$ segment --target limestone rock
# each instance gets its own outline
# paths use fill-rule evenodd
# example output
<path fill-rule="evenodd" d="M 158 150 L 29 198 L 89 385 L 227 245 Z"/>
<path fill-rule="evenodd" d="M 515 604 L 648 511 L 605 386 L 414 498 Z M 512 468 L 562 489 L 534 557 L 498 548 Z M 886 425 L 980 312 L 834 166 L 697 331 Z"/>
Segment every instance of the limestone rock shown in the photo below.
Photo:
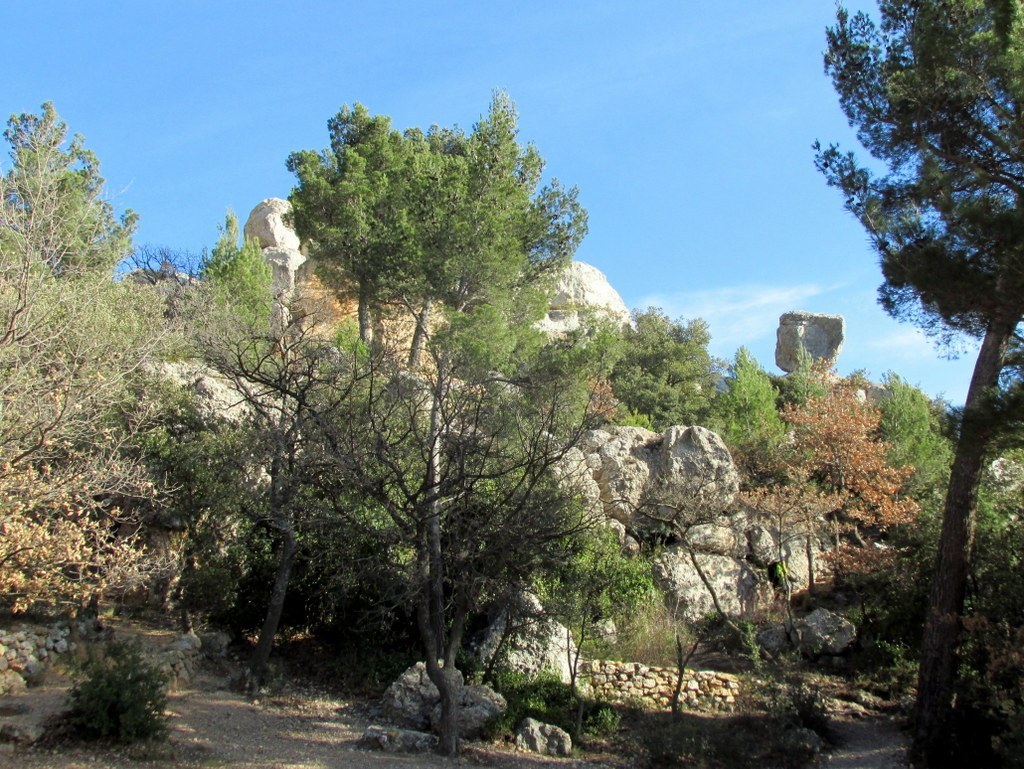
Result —
<path fill-rule="evenodd" d="M 856 639 L 856 627 L 843 617 L 824 608 L 820 608 L 795 623 L 794 628 L 800 650 L 807 654 L 821 654 L 838 655 L 850 648 Z"/>
<path fill-rule="evenodd" d="M 675 546 L 667 549 L 654 564 L 653 573 L 656 584 L 665 592 L 670 605 L 677 607 L 681 616 L 688 620 L 696 620 L 716 610 L 711 595 L 693 566 L 686 548 Z M 695 557 L 714 588 L 720 604 L 726 613 L 733 616 L 749 615 L 757 606 L 758 596 L 758 579 L 748 563 L 730 556 L 698 553 Z"/>
<path fill-rule="evenodd" d="M 850 648 L 856 640 L 856 627 L 843 617 L 821 607 L 810 614 L 794 622 L 791 631 L 782 623 L 767 626 L 757 633 L 757 642 L 769 652 L 776 652 L 794 646 L 805 656 L 834 655 L 841 654 Z"/>
<path fill-rule="evenodd" d="M 675 503 L 692 498 L 696 490 L 705 498 L 724 510 L 739 489 L 739 477 L 727 448 L 719 436 L 706 428 L 675 426 L 660 434 L 638 427 L 615 427 L 587 432 L 580 443 L 588 465 L 598 487 L 605 514 L 634 529 L 644 527 L 643 515 L 638 515 L 646 505 L 658 500 Z"/>
<path fill-rule="evenodd" d="M 176 362 L 167 361 L 156 365 L 156 373 L 195 395 L 201 416 L 208 421 L 223 419 L 234 422 L 242 420 L 248 413 L 248 409 L 241 394 L 231 386 L 229 382 L 202 364 L 184 361 Z"/>
<path fill-rule="evenodd" d="M 429 728 L 432 709 L 440 700 L 438 689 L 428 677 L 425 663 L 417 662 L 392 683 L 383 695 L 382 704 L 385 717 L 397 724 L 411 729 L 422 730 Z M 464 685 L 460 671 L 455 671 L 457 684 L 460 688 Z"/>
<path fill-rule="evenodd" d="M 778 623 L 767 626 L 756 633 L 756 640 L 759 646 L 771 654 L 776 654 L 792 647 L 792 643 L 788 633 L 784 624 Z"/>
<path fill-rule="evenodd" d="M 547 317 L 539 323 L 539 328 L 548 334 L 555 335 L 572 331 L 580 326 L 582 313 L 593 312 L 595 316 L 607 318 L 623 326 L 630 325 L 632 321 L 630 312 L 621 298 L 600 270 L 584 262 L 572 261 L 558 281 Z"/>
<path fill-rule="evenodd" d="M 385 717 L 400 726 L 419 731 L 438 727 L 441 715 L 440 697 L 437 687 L 430 681 L 424 662 L 418 662 L 402 674 L 385 692 L 382 703 Z M 461 737 L 478 738 L 487 722 L 503 713 L 507 706 L 503 697 L 488 687 L 481 685 L 465 686 L 462 674 L 455 669 L 454 679 Z"/>
<path fill-rule="evenodd" d="M 489 722 L 501 716 L 508 707 L 504 697 L 485 685 L 461 686 L 456 696 L 458 711 L 459 733 L 462 738 L 477 739 L 482 736 L 484 729 Z M 436 732 L 440 732 L 441 716 L 441 705 L 439 701 L 432 709 L 430 719 L 432 729 Z"/>
<path fill-rule="evenodd" d="M 269 198 L 260 202 L 251 212 L 244 226 L 244 236 L 246 240 L 254 239 L 258 241 L 261 248 L 280 248 L 298 250 L 300 246 L 300 241 L 298 236 L 292 228 L 285 224 L 284 216 L 291 212 L 291 204 L 286 200 L 278 198 Z"/>
<path fill-rule="evenodd" d="M 765 568 L 778 559 L 778 548 L 775 540 L 768 528 L 762 525 L 756 524 L 746 530 L 748 552 L 750 561 L 757 566 Z"/>
<path fill-rule="evenodd" d="M 272 290 L 275 297 L 280 297 L 286 301 L 293 295 L 300 269 L 307 261 L 307 257 L 295 248 L 275 247 L 268 247 L 263 250 L 263 256 L 272 269 Z"/>
<path fill-rule="evenodd" d="M 500 667 L 530 677 L 546 672 L 556 675 L 563 683 L 569 683 L 571 679 L 569 660 L 576 652 L 575 644 L 566 628 L 555 620 L 544 616 L 543 607 L 535 595 L 525 593 L 512 598 L 496 612 L 493 620 L 477 646 L 477 652 L 480 658 L 486 662 L 496 653 L 510 622 L 515 629 L 504 642 Z"/>
<path fill-rule="evenodd" d="M 369 726 L 364 732 L 357 744 L 358 747 L 367 750 L 379 750 L 395 753 L 422 753 L 432 751 L 437 743 L 437 738 L 431 734 L 419 731 Z"/>
<path fill-rule="evenodd" d="M 570 755 L 572 750 L 572 742 L 569 734 L 557 726 L 543 723 L 531 718 L 526 718 L 520 724 L 517 730 L 515 741 L 517 749 L 530 751 L 542 755 L 561 757 L 566 757 Z"/>
<path fill-rule="evenodd" d="M 714 523 L 695 525 L 686 531 L 685 542 L 691 547 L 700 552 L 727 556 L 740 557 L 743 553 L 741 546 L 732 528 Z"/>
<path fill-rule="evenodd" d="M 818 314 L 801 311 L 784 313 L 780 318 L 777 334 L 776 363 L 779 368 L 788 373 L 798 369 L 800 350 L 806 352 L 812 359 L 825 362 L 829 366 L 834 365 L 842 348 L 845 336 L 845 319 L 839 315 Z"/>
<path fill-rule="evenodd" d="M 230 634 L 220 631 L 211 631 L 200 634 L 201 647 L 206 656 L 213 658 L 223 658 L 227 656 L 228 649 L 232 640 Z"/>

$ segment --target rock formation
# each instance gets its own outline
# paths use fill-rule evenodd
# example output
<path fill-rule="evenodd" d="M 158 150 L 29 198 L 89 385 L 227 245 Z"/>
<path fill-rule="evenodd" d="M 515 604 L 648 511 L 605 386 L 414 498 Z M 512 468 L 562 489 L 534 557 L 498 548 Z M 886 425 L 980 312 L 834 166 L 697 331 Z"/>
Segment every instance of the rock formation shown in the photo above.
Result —
<path fill-rule="evenodd" d="M 246 240 L 256 239 L 263 249 L 271 248 L 300 249 L 300 240 L 294 230 L 285 221 L 285 217 L 292 211 L 289 201 L 279 198 L 269 198 L 260 202 L 251 212 L 244 226 L 243 232 Z"/>
<path fill-rule="evenodd" d="M 691 496 L 698 487 L 706 500 L 711 500 L 723 510 L 729 505 L 739 487 L 739 477 L 727 448 L 719 436 L 707 428 L 674 426 L 660 434 L 638 427 L 614 427 L 591 431 L 584 435 L 580 446 L 586 465 L 600 495 L 599 500 L 606 516 L 620 521 L 629 529 L 644 529 L 644 510 L 661 502 L 673 503 Z"/>
<path fill-rule="evenodd" d="M 264 257 L 272 269 L 272 289 L 275 297 L 286 304 L 293 299 L 297 283 L 303 279 L 299 277 L 299 271 L 307 261 L 307 256 L 300 251 L 300 240 L 297 234 L 285 221 L 291 210 L 291 205 L 287 200 L 276 198 L 269 198 L 260 202 L 251 212 L 244 227 L 244 236 L 246 240 L 257 240 L 262 248 Z"/>
<path fill-rule="evenodd" d="M 503 601 L 476 647 L 476 653 L 484 663 L 488 663 L 495 654 L 499 654 L 500 667 L 530 677 L 543 673 L 555 674 L 563 683 L 569 683 L 571 679 L 570 658 L 575 655 L 576 645 L 565 627 L 553 619 L 544 615 L 544 608 L 536 595 L 524 593 Z"/>
<path fill-rule="evenodd" d="M 517 749 L 533 752 L 542 755 L 561 757 L 568 757 L 572 751 L 572 741 L 570 735 L 559 727 L 554 725 L 544 723 L 528 717 L 519 724 L 516 735 L 515 742 Z"/>
<path fill-rule="evenodd" d="M 424 663 L 418 662 L 407 670 L 386 690 L 382 702 L 384 714 L 388 719 L 400 726 L 421 731 L 430 727 L 437 731 L 441 714 L 440 695 L 436 686 L 430 681 Z M 471 739 L 479 737 L 487 723 L 504 712 L 507 706 L 503 697 L 484 685 L 465 686 L 460 672 L 456 671 L 457 686 L 456 697 L 461 736 Z"/>
<path fill-rule="evenodd" d="M 604 274 L 596 268 L 583 262 L 572 261 L 558 281 L 547 316 L 537 324 L 541 330 L 553 336 L 572 331 L 579 327 L 582 314 L 588 311 L 624 326 L 632 324 L 631 314 L 620 296 L 610 284 Z"/>
<path fill-rule="evenodd" d="M 818 314 L 801 311 L 794 311 L 780 315 L 775 356 L 777 366 L 788 373 L 797 370 L 801 354 L 805 353 L 816 361 L 821 361 L 829 367 L 834 365 L 842 348 L 845 335 L 845 319 L 839 315 Z"/>

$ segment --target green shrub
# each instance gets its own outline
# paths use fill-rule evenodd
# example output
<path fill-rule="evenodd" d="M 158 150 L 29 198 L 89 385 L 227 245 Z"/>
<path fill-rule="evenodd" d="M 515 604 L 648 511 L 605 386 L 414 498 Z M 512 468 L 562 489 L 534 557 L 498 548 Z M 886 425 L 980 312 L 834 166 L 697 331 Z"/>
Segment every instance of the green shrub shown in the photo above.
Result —
<path fill-rule="evenodd" d="M 508 706 L 503 716 L 491 726 L 490 737 L 513 732 L 520 722 L 527 717 L 558 726 L 572 734 L 575 730 L 576 701 L 573 696 L 571 687 L 550 674 L 533 677 L 507 671 L 497 673 L 494 688 L 504 696 Z M 605 702 L 585 702 L 582 731 L 584 736 L 606 736 L 617 730 L 620 722 L 620 714 L 616 708 Z"/>
<path fill-rule="evenodd" d="M 78 734 L 89 739 L 106 739 L 127 743 L 143 740 L 161 739 L 166 736 L 167 728 L 163 712 L 166 703 L 165 676 L 145 661 L 139 644 L 130 642 L 111 642 L 104 647 L 102 654 L 92 653 L 79 670 L 80 678 L 69 693 L 69 723 Z"/>

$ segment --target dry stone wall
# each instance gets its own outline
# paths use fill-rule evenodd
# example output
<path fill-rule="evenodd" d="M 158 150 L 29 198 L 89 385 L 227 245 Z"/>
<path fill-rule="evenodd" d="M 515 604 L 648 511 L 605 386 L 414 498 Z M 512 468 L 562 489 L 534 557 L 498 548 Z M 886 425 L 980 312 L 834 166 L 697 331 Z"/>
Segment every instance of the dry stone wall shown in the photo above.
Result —
<path fill-rule="evenodd" d="M 48 629 L 35 629 L 23 626 L 10 630 L 0 630 L 0 695 L 18 693 L 26 688 L 26 679 L 30 679 L 39 672 L 50 658 L 74 650 L 75 644 L 67 639 L 69 634 L 67 627 L 58 626 Z"/>
<path fill-rule="evenodd" d="M 581 662 L 581 678 L 590 684 L 595 697 L 613 703 L 633 703 L 649 709 L 658 710 L 670 710 L 678 673 L 675 668 L 648 666 L 639 663 L 601 660 Z M 737 677 L 724 672 L 697 670 L 685 670 L 681 695 L 681 706 L 689 710 L 702 711 L 727 711 L 733 709 L 740 691 L 740 684 Z"/>

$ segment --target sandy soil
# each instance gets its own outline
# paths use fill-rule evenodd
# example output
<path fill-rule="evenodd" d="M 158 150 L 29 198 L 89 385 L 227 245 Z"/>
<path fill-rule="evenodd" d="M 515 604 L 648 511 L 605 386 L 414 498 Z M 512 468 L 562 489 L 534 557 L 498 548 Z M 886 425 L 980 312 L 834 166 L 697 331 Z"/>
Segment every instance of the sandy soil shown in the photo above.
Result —
<path fill-rule="evenodd" d="M 829 724 L 838 743 L 837 749 L 823 756 L 816 766 L 831 769 L 907 769 L 906 753 L 909 742 L 907 737 L 888 716 L 850 706 L 847 702 L 847 707 L 835 710 Z"/>
<path fill-rule="evenodd" d="M 136 769 L 140 767 L 214 767 L 220 769 L 344 769 L 406 767 L 553 767 L 611 767 L 617 764 L 573 759 L 553 759 L 519 753 L 492 745 L 470 745 L 458 759 L 446 759 L 436 756 L 387 754 L 360 750 L 355 745 L 366 726 L 377 721 L 373 704 L 341 700 L 310 692 L 253 702 L 226 688 L 223 681 L 204 674 L 197 679 L 195 686 L 170 693 L 167 708 L 171 733 L 167 744 L 154 747 L 122 749 L 64 745 L 0 752 L 0 767 L 35 769 Z M 3 698 L 6 704 L 22 703 L 31 707 L 34 718 L 59 709 L 64 690 L 58 683 L 31 691 L 17 698 Z"/>

